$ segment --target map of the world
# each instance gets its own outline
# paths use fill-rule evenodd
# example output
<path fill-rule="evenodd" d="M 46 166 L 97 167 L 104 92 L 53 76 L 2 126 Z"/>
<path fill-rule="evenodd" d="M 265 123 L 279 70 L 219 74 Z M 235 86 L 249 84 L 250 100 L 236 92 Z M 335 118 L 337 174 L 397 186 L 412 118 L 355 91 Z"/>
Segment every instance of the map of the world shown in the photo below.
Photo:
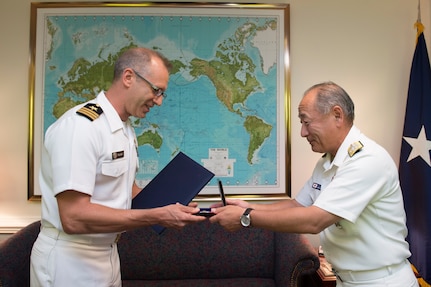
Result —
<path fill-rule="evenodd" d="M 282 28 L 278 15 L 262 15 L 226 14 L 223 9 L 216 9 L 221 13 L 194 13 L 188 9 L 178 9 L 168 14 L 152 13 L 148 7 L 143 13 L 100 14 L 89 11 L 70 15 L 58 13 L 45 15 L 43 39 L 43 132 L 70 107 L 94 98 L 100 91 L 108 89 L 112 79 L 114 64 L 120 53 L 129 47 L 142 46 L 159 51 L 173 63 L 167 92 L 168 96 L 160 107 L 154 107 L 144 119 L 131 118 L 137 137 L 140 160 L 137 180 L 143 186 L 156 175 L 180 150 L 213 172 L 215 176 L 207 187 L 216 187 L 216 179 L 221 179 L 231 193 L 242 194 L 245 187 L 261 187 L 260 193 L 274 193 L 284 179 L 285 146 L 284 115 L 284 80 L 279 78 L 283 73 Z"/>

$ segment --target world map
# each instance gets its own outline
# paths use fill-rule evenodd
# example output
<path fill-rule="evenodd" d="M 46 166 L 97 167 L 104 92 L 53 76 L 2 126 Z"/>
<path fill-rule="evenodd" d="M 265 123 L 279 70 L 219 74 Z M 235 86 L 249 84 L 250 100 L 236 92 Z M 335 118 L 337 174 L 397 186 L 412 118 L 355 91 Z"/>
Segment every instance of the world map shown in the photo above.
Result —
<path fill-rule="evenodd" d="M 137 136 L 140 161 L 137 182 L 144 185 L 156 175 L 180 150 L 216 174 L 208 186 L 216 187 L 216 178 L 233 187 L 261 186 L 268 187 L 279 186 L 281 173 L 279 169 L 284 140 L 280 134 L 280 105 L 284 106 L 283 91 L 279 91 L 278 74 L 280 70 L 279 32 L 280 26 L 278 17 L 199 15 L 113 15 L 81 14 L 76 15 L 54 15 L 45 17 L 44 50 L 44 74 L 43 127 L 44 131 L 69 108 L 94 98 L 100 91 L 108 89 L 111 83 L 115 61 L 122 52 L 130 47 L 143 46 L 159 51 L 171 61 L 173 65 L 167 91 L 168 96 L 160 107 L 154 107 L 144 119 L 130 118 Z M 232 192 L 241 193 L 239 189 Z"/>

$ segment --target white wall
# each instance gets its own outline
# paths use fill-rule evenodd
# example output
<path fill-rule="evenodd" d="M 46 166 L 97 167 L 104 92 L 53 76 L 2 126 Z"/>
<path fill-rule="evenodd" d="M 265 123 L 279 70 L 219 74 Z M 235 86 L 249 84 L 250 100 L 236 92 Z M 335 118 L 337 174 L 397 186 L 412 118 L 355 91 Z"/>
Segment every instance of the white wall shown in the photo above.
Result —
<path fill-rule="evenodd" d="M 394 159 L 398 163 L 410 66 L 414 49 L 416 32 L 413 26 L 417 18 L 418 1 L 406 0 L 364 0 L 360 1 L 346 0 L 289 0 L 291 21 L 290 20 L 291 43 L 290 47 L 292 124 L 292 194 L 295 195 L 310 174 L 319 155 L 312 152 L 307 142 L 299 136 L 300 126 L 297 117 L 297 106 L 305 89 L 318 82 L 332 80 L 344 87 L 356 103 L 356 124 L 367 134 L 385 147 Z M 1 38 L 0 51 L 0 93 L 2 101 L 0 108 L 0 128 L 2 136 L 0 143 L 0 234 L 12 231 L 40 218 L 40 203 L 27 201 L 28 93 L 30 0 L 10 0 L 0 2 L 0 34 Z M 431 40 L 430 5 L 429 0 L 421 0 L 422 22 L 426 26 L 425 35 L 427 41 Z M 262 1 L 269 3 L 283 3 L 279 1 Z"/>

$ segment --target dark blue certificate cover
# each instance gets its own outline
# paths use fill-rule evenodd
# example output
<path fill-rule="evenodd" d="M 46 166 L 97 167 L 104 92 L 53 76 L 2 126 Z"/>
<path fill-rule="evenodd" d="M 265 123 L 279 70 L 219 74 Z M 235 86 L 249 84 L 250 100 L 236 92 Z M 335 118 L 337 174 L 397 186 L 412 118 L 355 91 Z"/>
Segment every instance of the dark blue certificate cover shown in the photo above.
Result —
<path fill-rule="evenodd" d="M 192 159 L 180 151 L 141 191 L 132 201 L 132 209 L 145 209 L 165 206 L 171 204 L 180 203 L 187 206 L 191 201 L 214 176 L 214 174 Z M 160 234 L 165 228 L 160 225 L 153 226 L 154 230 Z"/>

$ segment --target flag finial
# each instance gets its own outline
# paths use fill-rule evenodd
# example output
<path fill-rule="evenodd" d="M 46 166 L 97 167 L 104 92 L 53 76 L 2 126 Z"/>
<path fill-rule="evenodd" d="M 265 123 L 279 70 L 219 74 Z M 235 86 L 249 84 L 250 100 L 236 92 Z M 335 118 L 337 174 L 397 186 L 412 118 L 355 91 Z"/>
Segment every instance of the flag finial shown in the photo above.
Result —
<path fill-rule="evenodd" d="M 417 21 L 414 26 L 415 26 L 416 30 L 417 28 L 417 34 L 416 39 L 417 41 L 419 37 L 423 32 L 425 27 L 424 26 L 420 21 Z"/>

